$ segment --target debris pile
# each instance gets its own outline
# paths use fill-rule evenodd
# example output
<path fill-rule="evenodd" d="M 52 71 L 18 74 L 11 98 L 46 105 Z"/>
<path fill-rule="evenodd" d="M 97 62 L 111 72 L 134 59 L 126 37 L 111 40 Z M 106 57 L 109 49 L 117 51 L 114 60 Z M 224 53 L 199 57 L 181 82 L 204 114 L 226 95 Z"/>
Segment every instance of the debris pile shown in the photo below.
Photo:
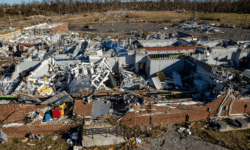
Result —
<path fill-rule="evenodd" d="M 227 41 L 204 39 L 194 39 L 192 35 L 181 31 L 175 35 L 171 33 L 163 35 L 159 34 L 147 36 L 139 33 L 126 39 L 113 39 L 100 37 L 96 39 L 87 36 L 83 38 L 76 33 L 65 34 L 53 33 L 46 33 L 43 29 L 52 28 L 47 22 L 31 27 L 27 27 L 24 33 L 11 39 L 5 39 L 1 41 L 2 45 L 0 49 L 1 60 L 0 93 L 1 110 L 0 120 L 3 125 L 0 136 L 2 142 L 6 142 L 6 136 L 22 136 L 26 133 L 32 133 L 29 137 L 38 140 L 42 138 L 42 134 L 52 133 L 56 131 L 60 131 L 76 125 L 92 125 L 95 120 L 107 120 L 112 118 L 117 123 L 122 123 L 130 125 L 142 125 L 180 122 L 190 116 L 194 120 L 210 117 L 221 118 L 226 115 L 239 114 L 249 112 L 250 101 L 249 96 L 250 90 L 249 63 L 250 41 Z M 79 147 L 82 128 L 71 132 L 67 143 L 74 143 Z M 182 24 L 181 28 L 212 31 L 209 26 Z M 231 119 L 227 121 L 234 125 L 246 127 L 241 119 L 235 121 Z M 192 124 L 187 128 L 180 128 L 177 132 L 185 132 L 190 135 Z M 136 137 L 136 143 L 141 143 L 141 139 Z M 211 113 L 219 110 L 216 115 Z"/>

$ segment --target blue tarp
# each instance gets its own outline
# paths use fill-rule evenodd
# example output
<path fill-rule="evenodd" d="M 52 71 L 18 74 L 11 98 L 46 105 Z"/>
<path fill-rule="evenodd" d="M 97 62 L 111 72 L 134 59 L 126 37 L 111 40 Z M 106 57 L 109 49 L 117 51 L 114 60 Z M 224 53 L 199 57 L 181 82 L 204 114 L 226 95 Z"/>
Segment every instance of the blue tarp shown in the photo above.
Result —
<path fill-rule="evenodd" d="M 124 57 L 128 56 L 128 53 L 126 49 L 119 47 L 117 49 L 116 47 L 117 54 L 118 52 L 118 57 Z"/>
<path fill-rule="evenodd" d="M 106 42 L 105 45 L 106 49 L 112 49 L 116 51 L 118 57 L 124 57 L 128 56 L 128 53 L 126 49 L 121 47 L 116 41 L 112 41 L 110 40 Z"/>

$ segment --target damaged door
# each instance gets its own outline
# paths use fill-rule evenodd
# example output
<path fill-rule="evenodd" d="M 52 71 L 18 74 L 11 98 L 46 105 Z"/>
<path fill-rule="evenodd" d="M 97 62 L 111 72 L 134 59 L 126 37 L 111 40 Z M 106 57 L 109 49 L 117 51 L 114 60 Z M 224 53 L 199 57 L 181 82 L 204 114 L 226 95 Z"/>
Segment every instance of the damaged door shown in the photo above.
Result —
<path fill-rule="evenodd" d="M 141 74 L 145 74 L 145 63 L 139 63 L 139 73 Z"/>

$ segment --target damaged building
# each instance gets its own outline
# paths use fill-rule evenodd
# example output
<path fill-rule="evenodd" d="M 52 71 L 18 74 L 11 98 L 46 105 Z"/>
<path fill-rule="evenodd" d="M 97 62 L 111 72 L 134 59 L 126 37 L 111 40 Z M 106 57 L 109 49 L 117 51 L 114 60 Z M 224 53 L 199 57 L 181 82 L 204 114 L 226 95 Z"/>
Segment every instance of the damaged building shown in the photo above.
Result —
<path fill-rule="evenodd" d="M 55 25 L 49 25 L 45 24 L 24 28 L 25 32 L 13 38 L 2 40 L 2 46 L 0 50 L 1 57 L 0 106 L 0 114 L 2 129 L 8 136 L 23 136 L 31 130 L 35 134 L 44 134 L 62 130 L 80 124 L 84 121 L 85 125 L 90 125 L 101 117 L 110 115 L 119 123 L 123 123 L 132 126 L 136 125 L 163 124 L 211 118 L 217 121 L 222 117 L 240 114 L 244 115 L 250 111 L 249 105 L 250 101 L 249 48 L 249 41 L 227 41 L 200 39 L 199 41 L 186 33 L 179 33 L 175 36 L 170 36 L 164 39 L 157 36 L 153 39 L 136 39 L 132 42 L 130 38 L 118 41 L 109 38 L 93 39 L 80 36 L 76 33 L 69 34 L 56 32 L 67 27 L 67 22 Z M 44 32 L 48 29 L 54 32 Z"/>

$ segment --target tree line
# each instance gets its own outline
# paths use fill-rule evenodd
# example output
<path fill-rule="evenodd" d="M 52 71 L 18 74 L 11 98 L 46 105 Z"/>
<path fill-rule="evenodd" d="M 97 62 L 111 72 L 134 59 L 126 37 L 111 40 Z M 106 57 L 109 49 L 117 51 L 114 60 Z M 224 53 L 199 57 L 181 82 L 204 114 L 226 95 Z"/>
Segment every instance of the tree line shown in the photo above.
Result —
<path fill-rule="evenodd" d="M 28 3 L 22 2 L 20 4 L 16 4 L 10 5 L 6 3 L 0 3 L 0 16 L 9 15 L 23 15 L 27 16 L 34 15 L 49 15 L 54 13 L 59 14 L 71 14 L 89 12 L 103 12 L 111 10 L 111 11 L 122 10 L 127 10 L 132 11 L 130 10 L 153 11 L 178 11 L 182 10 L 203 12 L 216 13 L 250 13 L 250 0 L 189 0 L 156 0 L 152 1 L 148 0 L 139 0 L 141 1 L 133 0 L 42 0 L 41 2 L 37 1 L 33 1 Z"/>

